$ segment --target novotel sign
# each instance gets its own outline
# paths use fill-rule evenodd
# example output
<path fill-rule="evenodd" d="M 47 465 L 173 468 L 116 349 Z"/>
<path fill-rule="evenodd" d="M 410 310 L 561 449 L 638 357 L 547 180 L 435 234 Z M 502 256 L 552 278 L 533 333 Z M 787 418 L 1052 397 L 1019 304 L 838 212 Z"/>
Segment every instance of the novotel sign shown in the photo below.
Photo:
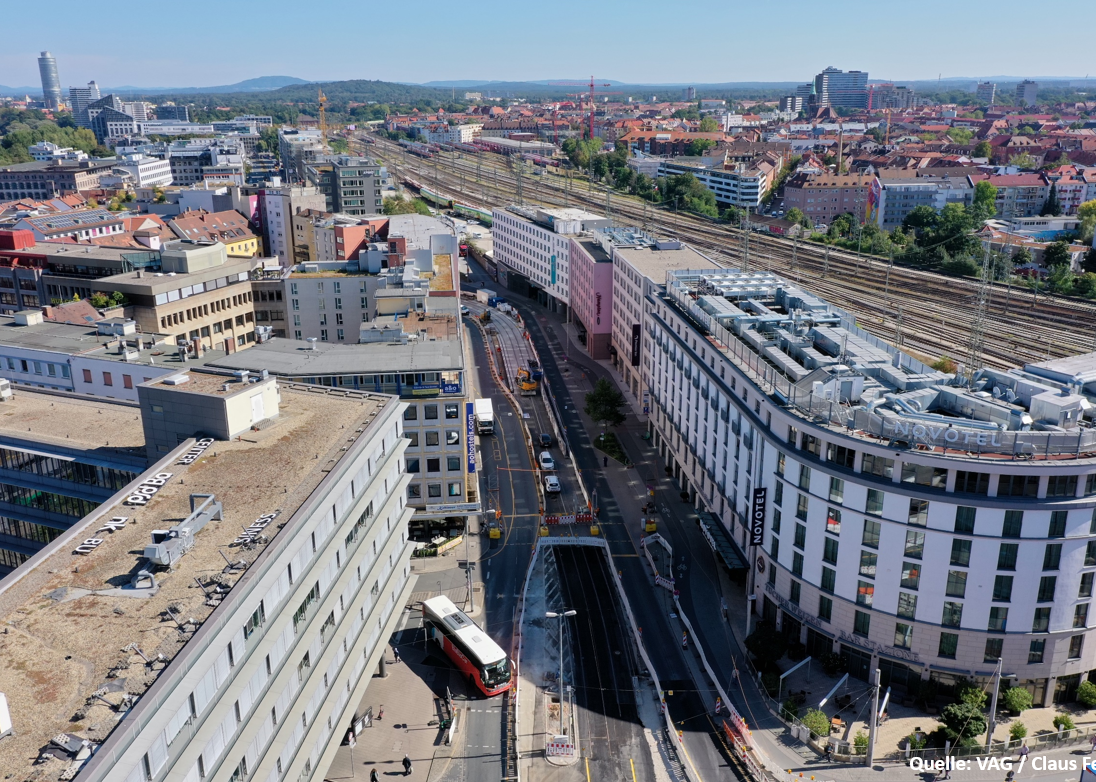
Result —
<path fill-rule="evenodd" d="M 207 449 L 213 445 L 215 441 L 209 438 L 203 438 L 195 442 L 194 446 L 183 455 L 183 457 L 176 463 L 180 465 L 188 465 L 194 463 Z"/>
<path fill-rule="evenodd" d="M 143 481 L 126 499 L 124 503 L 131 506 L 141 506 L 146 505 L 153 496 L 173 477 L 173 473 L 169 472 L 161 472 Z"/>
<path fill-rule="evenodd" d="M 764 533 L 767 498 L 767 488 L 754 488 L 751 506 L 750 527 L 751 545 L 760 546 L 764 544 Z"/>
<path fill-rule="evenodd" d="M 958 429 L 950 426 L 938 426 L 917 424 L 883 418 L 883 429 L 896 436 L 900 435 L 923 441 L 970 444 L 1001 447 L 1003 446 L 998 437 L 1000 431 L 974 431 Z"/>

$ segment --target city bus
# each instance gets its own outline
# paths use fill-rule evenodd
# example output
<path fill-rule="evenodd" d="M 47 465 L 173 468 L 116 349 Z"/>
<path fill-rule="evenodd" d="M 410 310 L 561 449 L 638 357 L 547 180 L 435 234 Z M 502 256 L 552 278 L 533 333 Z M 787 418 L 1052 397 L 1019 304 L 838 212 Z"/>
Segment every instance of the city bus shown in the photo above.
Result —
<path fill-rule="evenodd" d="M 442 595 L 423 601 L 423 617 L 427 638 L 436 642 L 467 679 L 471 685 L 488 697 L 498 695 L 511 687 L 511 667 L 506 653 L 469 617 L 448 598 Z"/>

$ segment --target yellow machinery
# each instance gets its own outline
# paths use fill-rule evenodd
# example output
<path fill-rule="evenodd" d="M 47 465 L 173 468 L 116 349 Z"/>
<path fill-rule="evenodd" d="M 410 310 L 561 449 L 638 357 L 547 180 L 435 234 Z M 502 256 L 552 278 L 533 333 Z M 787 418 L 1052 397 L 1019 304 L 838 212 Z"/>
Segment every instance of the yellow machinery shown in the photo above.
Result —
<path fill-rule="evenodd" d="M 590 536 L 598 536 L 600 533 L 600 527 L 596 522 L 590 525 Z"/>
<path fill-rule="evenodd" d="M 657 530 L 657 525 L 655 519 L 652 517 L 647 517 L 645 520 L 645 524 L 644 528 L 646 533 L 655 533 Z"/>
<path fill-rule="evenodd" d="M 517 372 L 516 377 L 516 382 L 520 395 L 525 395 L 527 396 L 536 395 L 538 391 L 538 385 L 537 381 L 533 380 L 530 371 L 524 367 L 520 367 Z"/>
<path fill-rule="evenodd" d="M 549 534 L 549 528 L 546 524 L 539 527 L 539 537 L 547 537 Z"/>

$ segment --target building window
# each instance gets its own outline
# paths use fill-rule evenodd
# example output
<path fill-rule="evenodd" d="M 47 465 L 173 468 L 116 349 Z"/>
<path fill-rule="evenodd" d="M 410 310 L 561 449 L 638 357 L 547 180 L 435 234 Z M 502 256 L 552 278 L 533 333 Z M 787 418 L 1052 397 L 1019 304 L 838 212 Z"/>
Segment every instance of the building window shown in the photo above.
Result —
<path fill-rule="evenodd" d="M 881 523 L 865 519 L 862 537 L 862 545 L 872 548 L 878 549 Z"/>
<path fill-rule="evenodd" d="M 870 515 L 881 516 L 883 511 L 884 492 L 873 489 L 868 489 L 866 502 L 865 513 Z"/>
<path fill-rule="evenodd" d="M 941 623 L 943 626 L 954 627 L 960 627 L 963 610 L 963 604 L 958 602 L 944 601 Z"/>
<path fill-rule="evenodd" d="M 864 577 L 875 578 L 877 571 L 877 563 L 878 555 L 872 552 L 861 551 L 859 575 Z"/>
<path fill-rule="evenodd" d="M 82 369 L 83 381 L 86 383 L 93 383 L 92 371 L 89 369 Z M 9 359 L 9 365 L 12 363 Z"/>
<path fill-rule="evenodd" d="M 416 499 L 421 498 L 421 484 L 408 484 L 408 492 L 407 490 L 408 499 Z"/>
<path fill-rule="evenodd" d="M 445 419 L 457 419 L 460 417 L 458 404 L 452 403 L 447 403 L 445 406 Z"/>
<path fill-rule="evenodd" d="M 105 372 L 104 370 L 103 375 L 103 384 L 108 387 L 112 386 L 112 377 L 110 372 Z"/>
<path fill-rule="evenodd" d="M 950 597 L 964 598 L 967 579 L 967 571 L 949 570 L 946 586 L 946 595 Z"/>
<path fill-rule="evenodd" d="M 1042 576 L 1040 580 L 1037 598 L 1037 602 L 1053 602 L 1056 585 L 1056 576 Z"/>
<path fill-rule="evenodd" d="M 1048 537 L 1053 538 L 1065 537 L 1067 515 L 1067 511 L 1052 511 L 1048 529 Z"/>
<path fill-rule="evenodd" d="M 838 540 L 826 537 L 824 541 L 823 561 L 835 565 L 837 564 L 839 545 Z"/>
<path fill-rule="evenodd" d="M 779 545 L 780 541 L 779 538 L 774 535 L 771 539 L 770 556 L 774 561 L 777 561 L 779 556 Z"/>
<path fill-rule="evenodd" d="M 1086 551 L 1084 563 L 1086 567 L 1096 566 L 1096 541 L 1089 541 L 1086 545 Z"/>
<path fill-rule="evenodd" d="M 463 493 L 463 482 L 450 482 L 448 485 L 448 496 L 453 497 L 460 497 Z"/>
<path fill-rule="evenodd" d="M 1075 497 L 1077 490 L 1077 475 L 1072 475 L 1066 476 L 1060 475 L 1058 476 L 1050 476 L 1048 482 L 1047 497 Z"/>
<path fill-rule="evenodd" d="M 965 567 L 969 566 L 970 557 L 972 545 L 972 541 L 963 539 L 953 539 L 950 563 L 951 565 Z"/>
<path fill-rule="evenodd" d="M 900 591 L 898 605 L 898 616 L 910 619 L 915 619 L 917 600 L 917 595 Z"/>
<path fill-rule="evenodd" d="M 1007 510 L 1005 513 L 1002 531 L 1002 537 L 1009 538 L 1020 538 L 1022 533 L 1023 511 L 1013 510 Z"/>
<path fill-rule="evenodd" d="M 829 444 L 827 448 L 827 461 L 834 463 L 851 470 L 853 467 L 856 452 L 852 449 L 844 446 L 838 446 L 834 444 Z"/>
<path fill-rule="evenodd" d="M 990 609 L 988 625 L 988 630 L 992 632 L 1005 632 L 1006 628 L 1008 612 L 1008 608 L 1001 606 L 994 606 Z"/>
<path fill-rule="evenodd" d="M 905 552 L 905 556 L 917 559 L 922 559 L 923 555 L 924 547 L 925 534 L 920 532 L 908 531 L 906 535 Z"/>
<path fill-rule="evenodd" d="M 912 644 L 912 626 L 904 623 L 896 623 L 895 630 L 894 641 L 893 646 L 905 649 L 910 649 Z"/>
<path fill-rule="evenodd" d="M 424 406 L 424 418 L 427 420 L 434 420 L 438 419 L 439 412 L 437 404 L 429 404 Z"/>
<path fill-rule="evenodd" d="M 1015 570 L 1018 554 L 1018 544 L 1003 543 L 1000 544 L 998 561 L 997 566 L 997 570 Z"/>
<path fill-rule="evenodd" d="M 410 457 L 406 459 L 406 470 L 410 473 L 416 473 L 420 472 L 420 458 L 416 457 Z"/>
<path fill-rule="evenodd" d="M 867 612 L 855 611 L 853 632 L 858 635 L 865 636 L 869 636 L 870 626 L 870 616 Z"/>
<path fill-rule="evenodd" d="M 1051 614 L 1051 607 L 1039 607 L 1035 609 L 1032 628 L 1032 632 L 1049 632 L 1049 622 Z"/>
<path fill-rule="evenodd" d="M 927 526 L 928 505 L 928 501 L 917 499 L 911 499 L 909 504 L 908 523 L 912 525 L 921 526 Z"/>
<path fill-rule="evenodd" d="M 438 446 L 440 443 L 440 433 L 436 430 L 425 432 L 425 446 Z"/>
<path fill-rule="evenodd" d="M 1094 572 L 1082 573 L 1079 584 L 1078 597 L 1081 598 L 1087 598 L 1092 596 L 1093 588 Z"/>
<path fill-rule="evenodd" d="M 941 633 L 939 643 L 938 652 L 938 656 L 942 658 L 954 659 L 956 656 L 959 637 L 957 634 L 949 633 Z"/>
<path fill-rule="evenodd" d="M 832 534 L 839 535 L 841 530 L 841 510 L 832 507 L 828 509 L 826 527 L 826 531 Z"/>
<path fill-rule="evenodd" d="M 964 471 L 956 471 L 956 477 L 955 492 L 984 495 L 988 494 L 989 474 L 983 473 Z"/>
<path fill-rule="evenodd" d="M 1082 655 L 1084 636 L 1082 635 L 1071 636 L 1067 658 L 1071 660 L 1079 659 Z"/>
<path fill-rule="evenodd" d="M 440 472 L 440 458 L 434 457 L 436 458 L 427 458 L 427 473 L 436 473 Z"/>
<path fill-rule="evenodd" d="M 432 498 L 441 498 L 441 483 L 433 483 L 428 485 L 428 496 Z"/>
<path fill-rule="evenodd" d="M 798 519 L 806 520 L 809 506 L 809 499 L 807 495 L 799 494 L 798 497 L 796 515 Z"/>
<path fill-rule="evenodd" d="M 831 593 L 835 592 L 836 571 L 830 568 L 822 567 L 821 590 Z"/>
<path fill-rule="evenodd" d="M 829 494 L 829 501 L 837 503 L 843 503 L 844 480 L 834 477 L 830 477 Z"/>
<path fill-rule="evenodd" d="M 859 581 L 856 600 L 857 604 L 871 607 L 874 593 L 874 586 L 871 582 Z"/>
<path fill-rule="evenodd" d="M 945 489 L 947 478 L 947 470 L 924 465 L 903 463 L 901 482 L 941 489 Z"/>
<path fill-rule="evenodd" d="M 862 460 L 861 472 L 874 475 L 888 479 L 893 477 L 894 460 L 880 456 L 865 453 Z"/>
<path fill-rule="evenodd" d="M 461 468 L 461 461 L 460 457 L 447 457 L 447 471 L 459 471 Z"/>
<path fill-rule="evenodd" d="M 984 658 L 984 662 L 991 663 L 995 663 L 1001 658 L 1003 650 L 1003 638 L 988 638 L 985 643 Z"/>
<path fill-rule="evenodd" d="M 786 458 L 784 452 L 777 452 L 776 470 L 776 474 L 783 477 L 785 470 L 785 462 Z"/>
<path fill-rule="evenodd" d="M 1040 664 L 1043 662 L 1045 647 L 1045 639 L 1032 639 L 1029 644 L 1028 664 Z"/>
<path fill-rule="evenodd" d="M 800 470 L 798 487 L 808 492 L 810 488 L 811 468 L 809 466 L 801 465 Z"/>
<path fill-rule="evenodd" d="M 900 585 L 904 588 L 916 590 L 919 588 L 920 570 L 920 564 L 908 562 L 903 562 L 903 565 Z"/>
<path fill-rule="evenodd" d="M 801 578 L 803 570 L 803 555 L 798 552 L 793 552 L 792 563 L 792 574 Z"/>
<path fill-rule="evenodd" d="M 997 496 L 1002 497 L 1037 497 L 1039 476 L 1031 475 L 1000 475 Z"/>
<path fill-rule="evenodd" d="M 413 405 L 409 405 L 405 410 L 403 416 L 403 421 L 413 421 L 417 420 L 417 412 L 418 408 Z"/>
<path fill-rule="evenodd" d="M 791 580 L 789 600 L 793 605 L 799 605 L 801 597 L 801 583 L 795 580 Z"/>
<path fill-rule="evenodd" d="M 818 618 L 829 623 L 832 617 L 832 599 L 824 596 L 820 596 L 818 614 Z"/>
<path fill-rule="evenodd" d="M 1075 605 L 1075 610 L 1073 622 L 1073 628 L 1085 628 L 1087 625 L 1087 616 L 1089 604 L 1087 603 Z"/>
<path fill-rule="evenodd" d="M 1043 571 L 1053 571 L 1059 569 L 1061 557 L 1062 544 L 1047 544 L 1044 551 Z"/>
<path fill-rule="evenodd" d="M 973 534 L 975 528 L 976 508 L 972 507 L 960 506 L 956 508 L 956 513 L 954 531 L 960 534 Z"/>

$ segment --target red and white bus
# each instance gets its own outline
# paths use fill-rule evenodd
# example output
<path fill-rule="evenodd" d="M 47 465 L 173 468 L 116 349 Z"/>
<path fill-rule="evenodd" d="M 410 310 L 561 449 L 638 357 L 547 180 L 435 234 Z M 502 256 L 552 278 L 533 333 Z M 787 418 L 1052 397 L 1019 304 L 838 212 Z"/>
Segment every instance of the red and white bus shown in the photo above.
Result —
<path fill-rule="evenodd" d="M 469 617 L 444 595 L 423 601 L 423 616 L 427 637 L 436 642 L 473 685 L 489 697 L 502 693 L 510 688 L 512 675 L 510 662 L 505 652 Z"/>

